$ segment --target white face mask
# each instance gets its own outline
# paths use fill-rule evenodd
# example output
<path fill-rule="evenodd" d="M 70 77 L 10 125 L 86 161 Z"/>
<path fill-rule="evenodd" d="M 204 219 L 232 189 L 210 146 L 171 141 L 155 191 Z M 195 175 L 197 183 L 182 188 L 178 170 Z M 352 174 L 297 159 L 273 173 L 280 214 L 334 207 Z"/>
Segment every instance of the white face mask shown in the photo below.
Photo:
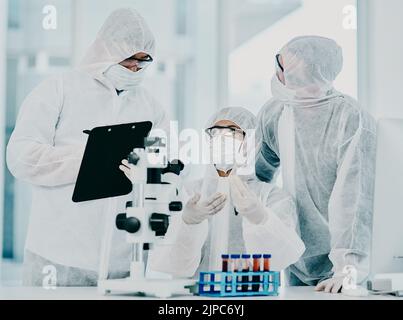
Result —
<path fill-rule="evenodd" d="M 279 80 L 277 75 L 274 75 L 272 79 L 271 84 L 272 93 L 273 97 L 279 100 L 284 101 L 291 101 L 296 99 L 296 94 L 298 93 L 294 90 L 288 88 Z"/>
<path fill-rule="evenodd" d="M 115 88 L 120 91 L 128 91 L 133 90 L 137 87 L 143 82 L 144 78 L 144 69 L 134 72 L 124 67 L 119 64 L 111 66 L 104 74 L 110 80 Z"/>
<path fill-rule="evenodd" d="M 216 168 L 221 171 L 226 173 L 233 169 L 239 160 L 241 149 L 242 151 L 243 142 L 237 139 L 230 137 L 222 136 L 218 135 L 211 139 L 210 150 L 212 157 L 212 161 Z"/>

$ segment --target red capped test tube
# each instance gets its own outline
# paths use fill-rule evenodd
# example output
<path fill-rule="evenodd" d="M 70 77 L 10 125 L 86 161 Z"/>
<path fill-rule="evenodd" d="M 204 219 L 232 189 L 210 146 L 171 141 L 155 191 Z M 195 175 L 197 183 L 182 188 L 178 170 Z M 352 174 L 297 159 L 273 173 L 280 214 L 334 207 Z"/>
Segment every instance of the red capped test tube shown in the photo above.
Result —
<path fill-rule="evenodd" d="M 229 272 L 229 260 L 230 256 L 226 254 L 225 254 L 223 255 L 222 256 L 222 272 Z"/>
<path fill-rule="evenodd" d="M 256 254 L 252 256 L 253 260 L 253 272 L 261 272 L 261 263 L 262 255 L 260 254 Z M 257 292 L 260 290 L 260 286 L 261 278 L 259 275 L 254 275 L 252 278 L 252 282 L 254 282 L 254 284 L 252 286 L 252 291 Z"/>
<path fill-rule="evenodd" d="M 223 256 L 222 254 L 222 272 L 227 273 L 231 271 L 230 268 L 230 257 L 228 254 L 224 254 Z M 231 277 L 227 276 L 225 276 L 225 282 L 229 284 L 227 285 L 226 286 L 226 292 L 230 292 L 231 290 L 231 284 L 230 286 L 231 281 Z"/>
<path fill-rule="evenodd" d="M 243 254 L 242 257 L 242 271 L 243 273 L 247 273 L 250 272 L 250 261 L 251 255 L 247 254 Z M 248 292 L 249 290 L 249 276 L 247 275 L 243 275 L 242 278 L 242 292 Z"/>
<path fill-rule="evenodd" d="M 237 254 L 234 254 L 230 256 L 232 265 L 232 271 L 234 274 L 234 278 L 235 276 L 236 283 L 241 282 L 241 279 L 238 278 L 235 273 L 240 272 L 242 271 L 242 267 L 240 263 L 240 261 L 241 255 Z M 235 290 L 239 291 L 238 289 L 240 288 L 236 287 Z"/>
<path fill-rule="evenodd" d="M 263 258 L 264 264 L 263 262 L 264 267 L 263 268 L 264 272 L 270 272 L 270 261 L 272 257 L 271 254 L 266 254 L 262 256 L 264 257 Z"/>

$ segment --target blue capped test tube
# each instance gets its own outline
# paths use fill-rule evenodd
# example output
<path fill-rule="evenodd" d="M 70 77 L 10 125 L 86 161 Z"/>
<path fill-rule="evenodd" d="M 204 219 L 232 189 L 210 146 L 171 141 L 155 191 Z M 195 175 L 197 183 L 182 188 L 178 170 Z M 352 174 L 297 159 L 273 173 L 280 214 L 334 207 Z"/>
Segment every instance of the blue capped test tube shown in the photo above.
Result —
<path fill-rule="evenodd" d="M 242 273 L 247 273 L 251 271 L 251 266 L 250 261 L 251 255 L 247 254 L 243 254 L 241 258 L 242 258 Z M 248 292 L 249 290 L 249 276 L 244 274 L 242 276 L 242 292 Z"/>
<path fill-rule="evenodd" d="M 232 271 L 234 274 L 236 284 L 237 283 L 241 282 L 241 279 L 235 275 L 237 273 L 242 271 L 241 260 L 240 262 L 241 256 L 240 254 L 233 254 L 229 257 L 231 258 Z M 235 287 L 237 288 L 232 288 L 238 291 L 242 288 L 239 287 Z"/>
<path fill-rule="evenodd" d="M 230 268 L 230 256 L 227 254 L 223 254 L 222 257 L 222 271 L 223 273 L 227 273 L 231 271 Z M 231 277 L 227 276 L 225 276 L 225 283 L 228 284 L 225 288 L 226 292 L 230 292 L 231 290 L 231 284 L 230 286 L 231 281 Z"/>

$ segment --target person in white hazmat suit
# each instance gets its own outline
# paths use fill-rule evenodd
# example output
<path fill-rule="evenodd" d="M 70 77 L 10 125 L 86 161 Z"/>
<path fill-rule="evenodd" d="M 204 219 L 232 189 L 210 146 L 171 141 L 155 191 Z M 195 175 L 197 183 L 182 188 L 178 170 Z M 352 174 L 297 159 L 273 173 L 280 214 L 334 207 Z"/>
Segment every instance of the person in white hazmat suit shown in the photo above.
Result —
<path fill-rule="evenodd" d="M 343 63 L 342 49 L 333 40 L 316 36 L 306 36 L 293 39 L 282 49 L 276 59 L 277 72 L 272 78 L 272 88 L 273 98 L 263 108 L 258 117 L 262 140 L 261 151 L 257 157 L 256 174 L 262 181 L 271 182 L 281 164 L 284 187 L 296 200 L 301 236 L 307 249 L 301 259 L 289 268 L 289 276 L 291 284 L 316 286 L 316 290 L 337 293 L 342 289 L 343 281 L 346 276 L 342 271 L 347 267 L 354 268 L 357 273 L 357 284 L 363 282 L 369 273 L 369 258 L 371 238 L 376 144 L 376 125 L 374 119 L 360 108 L 356 100 L 334 89 L 333 82 L 341 71 Z"/>
<path fill-rule="evenodd" d="M 43 274 L 45 266 L 54 266 L 56 271 L 55 278 L 57 286 L 93 286 L 97 283 L 101 244 L 105 228 L 110 228 L 103 222 L 111 220 L 109 215 L 115 215 L 125 210 L 126 197 L 79 203 L 72 203 L 72 195 L 82 158 L 87 136 L 82 132 L 100 126 L 145 121 L 152 121 L 155 127 L 168 131 L 168 123 L 164 112 L 154 98 L 141 85 L 147 67 L 153 59 L 155 41 L 152 33 L 144 20 L 137 11 L 128 8 L 117 10 L 111 14 L 104 24 L 79 67 L 71 72 L 55 76 L 42 82 L 24 101 L 13 133 L 7 148 L 7 161 L 10 171 L 16 178 L 29 183 L 32 187 L 32 204 L 24 263 L 24 284 L 30 286 L 41 286 L 44 278 L 48 274 Z M 130 246 L 125 242 L 125 235 L 116 232 L 112 246 L 110 277 L 120 277 L 128 273 L 130 260 Z"/>
<path fill-rule="evenodd" d="M 186 204 L 181 217 L 173 221 L 167 233 L 171 245 L 164 247 L 157 247 L 150 253 L 148 269 L 154 272 L 163 273 L 176 277 L 195 277 L 200 271 L 221 270 L 221 254 L 264 253 L 272 254 L 272 270 L 283 270 L 300 258 L 306 248 L 298 235 L 298 221 L 294 202 L 290 196 L 272 184 L 259 182 L 255 176 L 255 155 L 256 151 L 255 138 L 257 119 L 251 112 L 242 108 L 226 108 L 214 115 L 208 123 L 207 130 L 212 156 L 212 164 L 208 166 L 203 180 L 187 182 L 184 187 L 189 199 Z M 123 168 L 129 177 L 129 172 Z"/>

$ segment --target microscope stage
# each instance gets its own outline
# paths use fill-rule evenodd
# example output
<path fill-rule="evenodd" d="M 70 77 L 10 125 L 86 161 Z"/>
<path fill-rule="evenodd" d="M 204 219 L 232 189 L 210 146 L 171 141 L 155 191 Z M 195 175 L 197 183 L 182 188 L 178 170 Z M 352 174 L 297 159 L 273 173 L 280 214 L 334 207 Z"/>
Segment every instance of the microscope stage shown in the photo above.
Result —
<path fill-rule="evenodd" d="M 98 289 L 99 293 L 104 295 L 111 294 L 140 294 L 148 296 L 154 296 L 160 298 L 171 298 L 174 294 L 183 295 L 190 295 L 190 288 L 196 284 L 196 280 L 186 279 L 172 279 L 167 280 L 161 279 L 137 279 L 125 278 L 127 279 L 109 280 L 103 280 L 98 282 Z"/>

